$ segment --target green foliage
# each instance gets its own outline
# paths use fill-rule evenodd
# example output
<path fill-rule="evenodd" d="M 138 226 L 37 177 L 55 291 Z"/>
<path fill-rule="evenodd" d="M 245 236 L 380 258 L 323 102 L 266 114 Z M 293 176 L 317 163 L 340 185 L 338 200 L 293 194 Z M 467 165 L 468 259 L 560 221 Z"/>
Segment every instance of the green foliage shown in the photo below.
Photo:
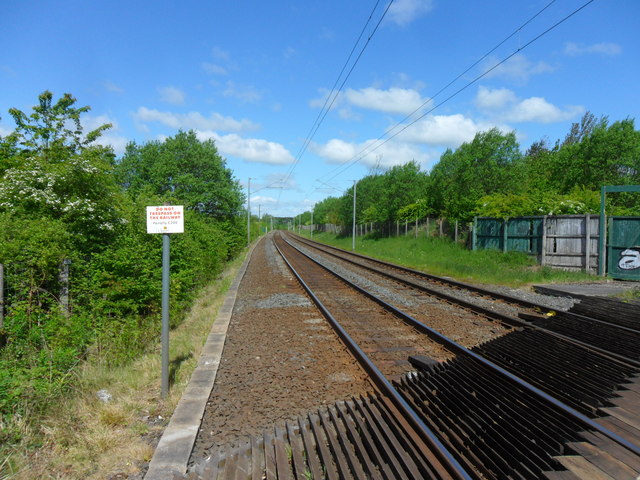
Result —
<path fill-rule="evenodd" d="M 420 170 L 419 165 L 415 162 L 410 162 L 404 165 L 393 167 L 381 175 L 377 174 L 365 177 L 357 182 L 356 191 L 356 216 L 357 222 L 373 222 L 382 223 L 395 221 L 399 210 L 409 204 L 414 203 L 425 198 L 428 179 L 428 175 Z M 340 199 L 337 214 L 338 222 L 328 222 L 346 225 L 351 225 L 353 214 L 353 186 Z"/>
<path fill-rule="evenodd" d="M 8 109 L 16 125 L 15 131 L 3 140 L 5 152 L 30 154 L 37 153 L 45 153 L 52 158 L 63 160 L 70 154 L 78 153 L 100 137 L 103 131 L 111 128 L 111 124 L 105 124 L 90 132 L 85 135 L 81 124 L 80 115 L 90 110 L 89 106 L 75 108 L 76 99 L 70 93 L 65 93 L 57 102 L 53 104 L 53 92 L 45 91 L 38 96 L 39 104 L 33 107 L 33 112 L 29 115 L 16 108 Z M 3 163 L 0 163 L 1 172 Z"/>
<path fill-rule="evenodd" d="M 419 199 L 417 202 L 407 205 L 399 209 L 397 216 L 398 220 L 405 221 L 420 219 L 424 218 L 432 212 L 428 205 L 427 200 L 423 199 Z"/>
<path fill-rule="evenodd" d="M 504 134 L 495 128 L 486 132 L 478 133 L 471 143 L 464 143 L 455 151 L 447 150 L 432 170 L 430 177 L 430 195 L 432 206 L 438 214 L 451 219 L 470 220 L 478 200 L 486 195 L 499 194 L 519 193 L 523 188 L 521 177 L 522 165 L 522 158 L 514 132 Z"/>
<path fill-rule="evenodd" d="M 558 143 L 552 150 L 547 147 L 528 152 L 526 159 L 527 175 L 531 189 L 553 190 L 563 194 L 569 193 L 576 185 L 591 190 L 599 190 L 602 185 L 623 185 L 640 183 L 640 132 L 635 130 L 634 119 L 627 119 L 609 124 L 607 117 L 596 118 L 588 111 L 579 124 L 574 122 L 570 132 L 562 143 Z"/>
<path fill-rule="evenodd" d="M 89 355 L 110 366 L 127 362 L 159 342 L 162 236 L 146 234 L 146 207 L 169 201 L 186 205 L 184 234 L 171 236 L 171 326 L 180 324 L 187 306 L 199 289 L 220 274 L 225 262 L 244 247 L 246 240 L 246 221 L 238 215 L 244 197 L 212 142 L 199 142 L 193 132 L 176 134 L 173 138 L 140 146 L 131 143 L 123 160 L 116 165 L 110 149 L 92 144 L 109 125 L 105 125 L 84 135 L 80 117 L 89 107 L 74 108 L 75 99 L 67 94 L 55 103 L 51 92 L 43 92 L 31 116 L 12 108 L 16 130 L 0 140 L 0 262 L 5 265 L 5 280 L 8 287 L 7 306 L 2 335 L 7 344 L 0 348 L 0 416 L 40 410 L 71 386 L 75 366 Z M 60 267 L 63 260 L 71 260 L 70 273 L 71 312 L 63 312 L 60 305 Z"/>
<path fill-rule="evenodd" d="M 426 237 L 417 238 L 401 236 L 380 238 L 358 237 L 356 244 L 357 252 L 434 274 L 448 276 L 461 280 L 482 283 L 518 286 L 543 282 L 582 281 L 593 281 L 593 277 L 584 273 L 562 271 L 536 265 L 536 260 L 520 252 L 503 253 L 495 250 L 484 250 L 472 251 L 446 238 Z M 324 233 L 313 236 L 314 239 L 349 250 L 351 249 L 351 239 Z"/>
<path fill-rule="evenodd" d="M 239 184 L 225 164 L 225 160 L 219 155 L 213 141 L 199 141 L 193 131 L 181 132 L 163 141 L 150 142 L 140 146 L 130 143 L 127 147 L 125 154 L 118 164 L 116 174 L 120 184 L 134 197 L 144 192 L 149 193 L 174 204 L 184 204 L 187 209 L 195 210 L 212 218 L 228 220 L 240 214 L 244 197 Z"/>
<path fill-rule="evenodd" d="M 588 214 L 598 214 L 600 207 L 600 192 L 587 190 L 576 186 L 569 194 L 565 195 L 552 192 L 543 192 L 539 191 L 516 194 L 509 193 L 505 194 L 499 193 L 482 197 L 476 204 L 475 215 L 484 217 L 505 218 L 523 216 Z"/>
<path fill-rule="evenodd" d="M 339 211 L 341 203 L 340 199 L 335 197 L 328 197 L 314 205 L 314 222 L 317 224 L 335 224 L 339 223 Z"/>

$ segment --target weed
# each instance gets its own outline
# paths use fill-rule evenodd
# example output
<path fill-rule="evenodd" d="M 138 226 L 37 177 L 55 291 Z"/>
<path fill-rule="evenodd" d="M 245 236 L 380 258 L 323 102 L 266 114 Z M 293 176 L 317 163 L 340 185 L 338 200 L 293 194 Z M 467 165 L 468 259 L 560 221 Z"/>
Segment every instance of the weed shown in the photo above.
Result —
<path fill-rule="evenodd" d="M 477 283 L 509 285 L 517 287 L 534 283 L 566 282 L 571 281 L 577 282 L 594 281 L 594 277 L 584 273 L 562 271 L 539 266 L 535 259 L 521 253 L 513 252 L 504 253 L 493 250 L 472 251 L 445 238 L 412 238 L 397 237 L 374 239 L 356 238 L 356 252 L 441 276 L 450 276 L 460 280 Z M 351 251 L 351 238 L 339 238 L 332 234 L 315 234 L 313 239 Z"/>

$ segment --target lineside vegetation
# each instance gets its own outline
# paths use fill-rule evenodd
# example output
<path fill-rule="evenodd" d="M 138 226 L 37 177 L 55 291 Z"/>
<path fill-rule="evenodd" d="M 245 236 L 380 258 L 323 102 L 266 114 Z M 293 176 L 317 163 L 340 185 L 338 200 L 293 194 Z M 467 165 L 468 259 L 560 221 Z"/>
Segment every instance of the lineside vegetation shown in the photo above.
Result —
<path fill-rule="evenodd" d="M 220 296 L 223 284 L 217 281 L 228 262 L 239 257 L 246 243 L 246 213 L 242 189 L 212 141 L 199 141 L 194 131 L 180 132 L 162 141 L 129 144 L 119 159 L 109 147 L 99 145 L 100 136 L 111 127 L 108 123 L 86 133 L 81 117 L 90 107 L 77 107 L 75 98 L 67 93 L 55 101 L 52 92 L 44 91 L 30 113 L 9 109 L 17 129 L 0 140 L 0 264 L 4 265 L 5 307 L 0 329 L 0 479 L 49 478 L 104 478 L 119 461 L 135 472 L 150 456 L 152 448 L 139 438 L 155 434 L 152 419 L 165 420 L 189 375 L 180 365 L 192 367 L 212 317 L 212 305 L 190 310 L 202 289 Z M 640 184 L 640 135 L 631 119 L 612 122 L 587 112 L 562 141 L 539 140 L 522 154 L 515 133 L 495 129 L 478 133 L 472 141 L 446 151 L 429 173 L 414 162 L 375 172 L 357 181 L 357 223 L 393 224 L 433 216 L 468 222 L 474 215 L 504 217 L 531 215 L 598 212 L 600 185 Z M 442 239 L 391 239 L 376 232 L 358 240 L 357 250 L 410 266 L 466 280 L 517 285 L 543 281 L 576 280 L 585 276 L 555 272 L 535 266 L 524 255 L 472 252 Z M 180 339 L 172 350 L 176 387 L 165 404 L 159 402 L 156 391 L 160 316 L 161 237 L 145 233 L 145 206 L 166 203 L 185 206 L 185 233 L 172 237 L 171 312 L 173 334 Z M 354 187 L 339 197 L 330 197 L 314 206 L 314 224 L 333 224 L 350 233 Z M 607 199 L 609 213 L 640 215 L 640 203 L 634 195 L 618 194 Z M 96 400 L 95 390 L 109 384 L 117 399 L 105 405 Z M 350 247 L 350 238 L 325 235 L 323 239 Z M 311 224 L 311 212 L 304 212 L 301 223 Z M 260 232 L 254 222 L 250 229 L 255 238 Z M 66 267 L 71 281 L 67 290 Z"/>

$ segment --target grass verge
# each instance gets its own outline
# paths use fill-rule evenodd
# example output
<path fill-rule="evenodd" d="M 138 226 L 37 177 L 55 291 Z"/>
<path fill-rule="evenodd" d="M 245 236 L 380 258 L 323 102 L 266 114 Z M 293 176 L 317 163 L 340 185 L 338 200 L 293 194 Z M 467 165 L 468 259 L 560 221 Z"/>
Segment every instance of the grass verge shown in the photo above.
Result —
<path fill-rule="evenodd" d="M 91 359 L 79 368 L 73 392 L 47 408 L 45 414 L 37 418 L 8 418 L 0 427 L 19 431 L 19 442 L 11 446 L 0 446 L 0 480 L 55 479 L 81 479 L 98 480 L 121 478 L 139 474 L 152 457 L 154 449 L 196 366 L 201 350 L 228 289 L 243 261 L 242 257 L 232 262 L 218 280 L 202 290 L 183 323 L 171 331 L 170 358 L 171 390 L 166 399 L 160 398 L 160 339 L 155 351 L 122 368 L 109 368 Z M 112 399 L 105 403 L 97 398 L 99 390 L 106 390 Z"/>
<path fill-rule="evenodd" d="M 537 283 L 588 282 L 598 281 L 600 278 L 580 272 L 568 272 L 538 265 L 535 259 L 521 253 L 513 252 L 504 253 L 493 250 L 472 251 L 445 238 L 432 237 L 428 238 L 395 237 L 375 239 L 359 236 L 356 240 L 356 252 L 437 275 L 454 277 L 459 280 L 472 283 L 505 285 L 513 287 L 520 287 Z M 352 237 L 340 238 L 332 234 L 321 233 L 313 235 L 315 240 L 342 248 L 351 251 Z"/>

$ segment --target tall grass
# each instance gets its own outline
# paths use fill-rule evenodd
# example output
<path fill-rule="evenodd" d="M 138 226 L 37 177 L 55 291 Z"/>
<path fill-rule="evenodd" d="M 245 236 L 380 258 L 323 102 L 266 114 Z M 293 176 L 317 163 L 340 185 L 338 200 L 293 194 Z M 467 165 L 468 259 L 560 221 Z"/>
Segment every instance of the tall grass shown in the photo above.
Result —
<path fill-rule="evenodd" d="M 538 265 L 535 259 L 521 253 L 490 250 L 470 251 L 462 244 L 457 244 L 446 238 L 430 237 L 430 238 L 401 237 L 377 238 L 359 237 L 356 240 L 356 252 L 441 276 L 449 276 L 462 281 L 487 284 L 496 284 L 517 287 L 535 283 L 549 283 L 597 281 L 598 277 L 579 272 L 568 272 Z M 315 233 L 313 239 L 351 251 L 352 237 L 342 238 L 326 233 Z"/>
<path fill-rule="evenodd" d="M 232 262 L 227 269 L 217 280 L 201 290 L 182 324 L 171 331 L 170 350 L 171 389 L 166 399 L 160 398 L 160 340 L 154 351 L 140 356 L 133 361 L 122 365 L 108 366 L 97 358 L 89 358 L 76 372 L 78 377 L 73 390 L 37 417 L 27 418 L 20 416 L 0 418 L 0 431 L 15 432 L 10 442 L 0 442 L 0 480 L 29 480 L 38 478 L 62 478 L 72 480 L 95 480 L 107 478 L 126 478 L 130 475 L 139 475 L 142 467 L 150 460 L 154 450 L 151 440 L 160 435 L 179 400 L 197 363 L 203 344 L 230 285 L 243 260 L 242 256 Z M 96 392 L 105 388 L 113 397 L 108 404 L 97 399 Z"/>

